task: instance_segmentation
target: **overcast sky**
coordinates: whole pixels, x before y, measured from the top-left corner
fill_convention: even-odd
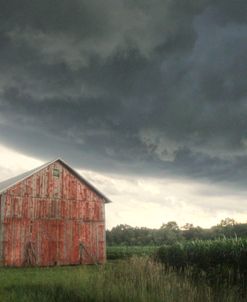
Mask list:
[[[107,206],[107,227],[121,223],[157,227],[170,220],[175,220],[181,225],[187,222],[207,226],[218,223],[220,219],[229,216],[241,221],[247,221],[246,181],[247,172],[247,0],[103,0],[58,0],[22,0],[0,1],[0,179],[2,180],[60,156],[90,180],[114,202]]]

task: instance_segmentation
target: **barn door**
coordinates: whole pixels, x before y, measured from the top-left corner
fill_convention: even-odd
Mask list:
[[[31,219],[29,222],[29,225],[27,225],[27,236],[26,241],[24,247],[24,265],[30,266],[34,266],[37,264],[38,260],[37,250],[36,246],[37,234],[37,228],[38,230],[36,223],[35,225]]]
[[[87,264],[93,264],[97,263],[96,246],[96,239],[95,241],[96,235],[94,228],[95,224],[91,222],[81,222],[80,227],[79,243],[78,248],[79,253],[80,257],[80,263]]]

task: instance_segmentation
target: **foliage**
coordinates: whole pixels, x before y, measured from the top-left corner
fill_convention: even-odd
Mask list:
[[[111,262],[104,266],[87,266],[69,267],[10,269],[0,268],[0,301],[9,302],[59,302],[65,302],[69,301],[78,302],[161,302],[191,302],[202,301],[209,302],[217,301],[232,302],[237,301],[241,302],[245,300],[243,293],[239,292],[239,288],[226,285],[210,286],[203,279],[192,281],[189,267],[179,274],[173,269],[168,267],[165,270],[163,265],[146,257],[134,257],[128,260]]]
[[[226,218],[222,220],[221,219],[220,226],[221,226],[223,227],[236,225],[238,223],[233,219],[228,217]]]
[[[129,246],[159,246],[165,244],[172,244],[180,242],[195,240],[206,240],[222,238],[247,238],[247,224],[241,224],[230,218],[226,218],[220,222],[217,226],[214,226],[209,229],[204,229],[198,226],[196,227],[189,223],[186,224],[180,229],[175,221],[171,221],[164,224],[158,229],[153,229],[142,227],[134,227],[122,224],[106,231],[106,236],[107,244],[114,246],[118,245]]]

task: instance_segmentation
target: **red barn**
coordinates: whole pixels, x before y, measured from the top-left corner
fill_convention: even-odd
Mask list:
[[[104,263],[106,256],[105,227],[105,220],[104,207],[110,200],[62,160],[57,159],[38,168],[8,180],[0,183],[0,264],[7,266],[16,266],[33,265],[42,266]]]

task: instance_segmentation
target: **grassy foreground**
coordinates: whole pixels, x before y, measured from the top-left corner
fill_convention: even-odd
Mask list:
[[[0,268],[0,301],[7,302],[27,302],[31,301],[40,302],[66,301],[77,302],[85,301],[90,302],[145,302],[150,301],[150,302],[203,301],[223,301],[225,302],[246,301],[245,297],[239,293],[238,288],[233,287],[219,286],[215,288],[210,287],[207,283],[202,280],[196,282],[192,281],[189,270],[182,273],[175,272],[174,270],[165,268],[160,263],[156,263],[146,257],[138,258],[111,262],[104,266],[59,267],[51,268],[30,268],[22,269]]]

